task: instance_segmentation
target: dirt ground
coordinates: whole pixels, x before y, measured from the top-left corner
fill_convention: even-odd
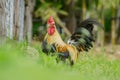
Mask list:
[[[116,46],[108,45],[106,46],[102,47],[104,48],[99,47],[95,47],[96,52],[101,54],[103,53],[99,53],[103,51],[110,60],[115,60],[116,59],[120,60],[120,45],[114,45]]]

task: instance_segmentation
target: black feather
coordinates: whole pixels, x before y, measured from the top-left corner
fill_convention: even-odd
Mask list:
[[[80,27],[84,27],[85,28],[91,32],[92,31],[94,26],[93,25],[93,24],[97,25],[97,26],[102,28],[103,29],[105,28],[100,24],[102,23],[99,23],[96,19],[90,18],[89,18],[85,20],[80,23]]]
[[[88,51],[92,46],[93,48],[92,42],[96,41],[94,40],[94,36],[92,32],[94,27],[93,24],[94,24],[102,28],[104,27],[98,22],[94,19],[89,19],[91,18],[87,19],[81,22],[80,24],[80,28],[77,29],[72,35],[69,40],[69,42],[73,43],[71,44],[77,47],[78,51],[81,51],[81,47],[84,51]]]
[[[46,43],[48,42],[44,41],[43,40],[41,47],[43,52],[48,55],[51,53],[54,53],[56,50],[55,44],[50,45]]]
[[[44,53],[48,54],[49,51],[48,50],[46,46],[47,46],[47,42],[45,41],[43,41],[41,46],[42,50]]]

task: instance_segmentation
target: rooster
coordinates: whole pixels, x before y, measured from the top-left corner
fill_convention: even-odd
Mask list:
[[[64,61],[67,59],[69,59],[70,63],[70,65],[73,65],[76,61],[80,52],[83,51],[88,51],[92,46],[93,48],[92,42],[94,42],[95,41],[93,35],[92,30],[93,32],[93,26],[94,28],[93,24],[95,24],[101,27],[103,26],[100,23],[93,19],[87,19],[81,22],[80,24],[80,28],[75,31],[70,37],[68,40],[68,42],[66,43],[63,41],[56,27],[54,20],[52,16],[51,15],[47,22],[47,34],[46,34],[44,39],[42,43],[42,51],[48,55],[51,51],[52,53],[54,52],[59,53],[57,58],[58,58]]]

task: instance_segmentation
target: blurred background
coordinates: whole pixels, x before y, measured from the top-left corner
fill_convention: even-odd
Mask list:
[[[0,80],[36,80],[71,80],[75,79],[76,80],[81,80],[79,79],[86,80],[119,80],[120,78],[120,0],[0,0]],[[63,40],[66,41],[75,30],[80,27],[79,25],[81,21],[82,21],[88,18],[93,18],[95,19],[103,25],[104,29],[104,30],[96,26],[94,28],[95,41],[93,49],[92,49],[88,52],[81,52],[80,57],[77,63],[72,67],[71,68],[68,64],[56,63],[56,57],[54,56],[47,56],[42,52],[41,47],[41,43],[43,40],[47,30],[46,23],[48,19],[51,15],[54,17],[58,31],[59,31]]]
[[[95,27],[94,32],[96,40],[96,45],[100,46],[107,45],[111,44],[112,45],[120,44],[120,0],[10,0],[12,1],[6,0],[1,0],[0,3],[0,28],[0,35],[9,37],[10,39],[14,39],[20,41],[28,41],[29,43],[34,40],[35,41],[42,41],[46,32],[46,22],[48,18],[52,15],[55,19],[58,29],[64,40],[66,40],[65,36],[67,35],[69,37],[71,33],[73,33],[79,26],[80,28],[79,23],[83,20],[89,18],[94,18],[98,21],[104,26],[104,30]]]

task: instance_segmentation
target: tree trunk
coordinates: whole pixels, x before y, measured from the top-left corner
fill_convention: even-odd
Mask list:
[[[15,13],[14,18],[15,16],[14,20],[15,18],[14,23],[14,35],[17,40],[22,41],[24,40],[24,34],[23,36],[24,32],[24,15],[25,5],[24,7],[25,3],[24,5],[24,0],[15,0],[15,10],[14,15]]]
[[[117,42],[120,43],[120,18],[119,20],[120,16],[120,6],[119,4],[117,11],[117,18],[118,18],[116,22],[117,32],[117,36],[116,39],[117,37]]]
[[[35,0],[26,0],[25,14],[25,28],[23,29],[27,30],[23,33],[26,33],[24,35],[28,36],[26,37],[29,44],[32,40],[32,25],[33,27],[32,22],[32,13],[34,9],[36,1],[35,3]]]
[[[5,23],[5,9],[4,11],[5,7],[5,0],[0,0],[0,37],[3,36],[7,35],[6,34],[5,27],[4,21]]]
[[[26,32],[28,42],[30,43],[32,39],[32,17],[30,12],[30,8],[28,7],[26,7],[26,15],[25,13],[26,18],[25,21],[26,19],[25,23],[26,23],[25,27],[27,28],[26,31],[27,29],[27,34]]]
[[[112,23],[111,32],[111,41],[112,45],[115,45],[116,41],[116,30],[115,21],[116,20],[112,19]],[[115,17],[115,10],[116,12],[115,8],[112,8],[112,17]]]
[[[101,32],[100,36],[101,34],[101,46],[104,46],[104,43],[105,39],[104,38],[105,34],[103,29],[100,30]],[[102,16],[101,22],[104,27],[104,17]]]
[[[74,0],[70,0],[72,1],[68,4],[67,8],[69,15],[68,14],[66,25],[67,27],[70,31],[72,33],[75,31],[76,27],[76,20],[75,15],[74,11],[75,13],[74,8],[76,1]]]
[[[0,0],[0,35],[3,35],[9,37],[10,39],[14,39],[13,38],[17,40],[22,41],[26,39],[27,37],[28,42],[31,42],[32,38],[32,13],[34,9],[35,4],[35,0]],[[26,2],[26,6],[25,8],[25,4]],[[25,24],[25,28],[24,26]],[[25,22],[27,23],[24,23]]]
[[[82,19],[86,19],[86,0],[82,0]]]
[[[9,37],[11,39],[13,39],[13,26],[15,25],[13,23],[14,19],[13,21],[14,17],[14,0],[5,0],[5,22],[6,36]]]
[[[19,33],[19,41],[23,41],[24,39],[24,12],[25,8],[24,4],[24,0],[20,0],[20,4],[19,3],[20,8],[19,13],[19,22],[20,20],[19,24],[20,28]],[[22,12],[22,13],[21,14],[21,12]],[[18,1],[19,1],[19,0],[18,0]]]
[[[0,22],[1,26],[0,27],[0,31],[1,35],[5,36],[11,39],[15,38],[16,39],[20,41],[23,41],[24,40],[23,36],[24,22],[24,0],[1,0],[0,3],[0,18],[1,18]]]
[[[97,41],[96,42],[97,46],[104,46],[105,38],[105,33],[103,29],[98,29],[97,27]],[[96,6],[98,7],[96,9],[98,13],[99,11],[99,15],[96,13],[99,18],[100,15],[101,19],[98,21],[100,21],[104,28],[104,21],[105,23],[104,18],[104,9],[103,11],[104,5],[100,4]]]
[[[104,46],[105,36],[104,30],[100,28],[101,29],[97,28],[97,36],[96,45],[99,46]],[[104,27],[104,19],[103,16],[100,20],[101,23]]]

